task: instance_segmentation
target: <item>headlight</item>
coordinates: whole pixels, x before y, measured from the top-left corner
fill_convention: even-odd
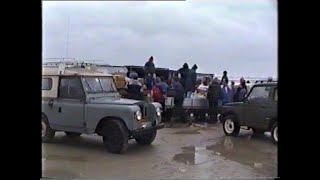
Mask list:
[[[137,111],[135,115],[137,120],[139,121],[142,120],[142,113],[139,111]]]
[[[162,112],[160,108],[158,107],[156,110],[157,116],[160,117]]]

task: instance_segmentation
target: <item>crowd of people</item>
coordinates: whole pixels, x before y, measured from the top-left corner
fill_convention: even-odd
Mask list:
[[[163,77],[156,77],[154,61],[153,55],[151,56],[144,66],[144,79],[142,83],[138,79],[138,74],[132,71],[129,76],[129,81],[127,87],[132,99],[143,100],[143,90],[145,89],[150,91],[155,102],[158,102],[165,106],[165,96],[174,97],[174,110],[173,115],[184,119],[184,114],[181,110],[185,98],[206,98],[209,103],[209,114],[210,120],[207,122],[212,123],[217,122],[218,107],[230,102],[239,102],[244,101],[245,97],[248,92],[248,89],[244,78],[240,78],[240,84],[236,87],[234,81],[229,81],[228,75],[227,71],[224,71],[221,80],[217,78],[206,77],[202,79],[197,79],[197,66],[195,63],[190,70],[188,63],[184,63],[182,67],[177,71],[178,75],[166,81],[165,81]],[[171,125],[174,121],[174,120],[171,121]]]

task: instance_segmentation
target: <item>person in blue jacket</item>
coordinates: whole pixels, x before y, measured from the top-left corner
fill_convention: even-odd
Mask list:
[[[222,101],[222,105],[223,105],[230,102],[230,100],[233,95],[232,90],[229,88],[227,83],[225,82],[227,81],[222,81],[222,85],[220,93],[220,100]]]

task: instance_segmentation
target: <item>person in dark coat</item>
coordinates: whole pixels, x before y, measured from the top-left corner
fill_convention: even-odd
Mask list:
[[[196,72],[198,68],[196,64],[194,64],[191,70],[191,76],[192,82],[192,86],[195,87],[197,83],[197,73]],[[194,92],[196,89],[193,89]]]
[[[240,85],[238,87],[234,96],[234,102],[243,102],[245,99],[246,95],[248,91],[247,89],[246,82],[243,77],[242,79],[241,77],[240,81]]]
[[[178,77],[174,77],[172,81],[172,83],[170,89],[174,91],[174,96],[173,94],[174,100],[174,106],[173,113],[174,119],[172,116],[170,119],[170,126],[171,128],[175,121],[175,117],[180,117],[182,120],[185,115],[186,114],[182,112],[182,107],[184,99],[185,91]]]
[[[153,60],[154,62],[154,59],[152,55],[146,63],[145,62],[144,69],[144,73],[146,77],[149,73],[150,74],[153,76],[155,73],[155,66]]]
[[[221,80],[220,85],[223,85],[223,83],[229,84],[228,83],[227,71],[223,71],[223,75]]]
[[[193,87],[192,82],[191,72],[187,63],[185,63],[182,68],[179,69],[178,72],[181,76],[181,77],[180,81],[186,92],[186,97],[190,97],[194,89],[194,85]]]
[[[214,79],[209,86],[207,94],[207,98],[209,103],[209,116],[210,118],[208,122],[210,123],[214,123],[217,122],[218,106],[218,104],[220,96],[220,91],[221,89],[218,81]]]
[[[236,91],[235,95],[234,96],[234,102],[243,102],[245,99],[247,91],[246,90],[244,86],[242,85],[244,84],[240,84]]]
[[[235,86],[235,82],[233,81],[231,81],[231,89],[230,87],[232,94],[231,92],[230,102],[234,102],[234,96],[236,92],[236,90],[237,90]]]

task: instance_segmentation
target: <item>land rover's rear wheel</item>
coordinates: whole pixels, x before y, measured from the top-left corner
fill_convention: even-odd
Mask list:
[[[54,137],[55,133],[55,131],[50,128],[48,121],[45,115],[42,115],[42,120],[41,124],[42,130],[42,142],[45,143],[51,142]]]
[[[71,132],[65,132],[66,135],[70,137],[77,137],[81,136],[81,133]]]
[[[154,141],[157,134],[157,131],[156,130],[150,133],[145,134],[138,138],[135,138],[136,142],[140,145],[149,145]]]
[[[104,144],[109,152],[118,154],[123,153],[127,150],[128,146],[128,142],[129,138],[128,131],[124,124],[118,120],[108,120],[104,125],[102,128],[103,140]]]
[[[273,143],[277,144],[278,142],[278,123],[276,122],[273,126],[271,131],[271,135],[272,137]]]
[[[224,133],[228,136],[237,136],[239,134],[240,130],[240,126],[235,117],[236,116],[230,115],[229,115],[225,117],[223,123],[223,127]]]

